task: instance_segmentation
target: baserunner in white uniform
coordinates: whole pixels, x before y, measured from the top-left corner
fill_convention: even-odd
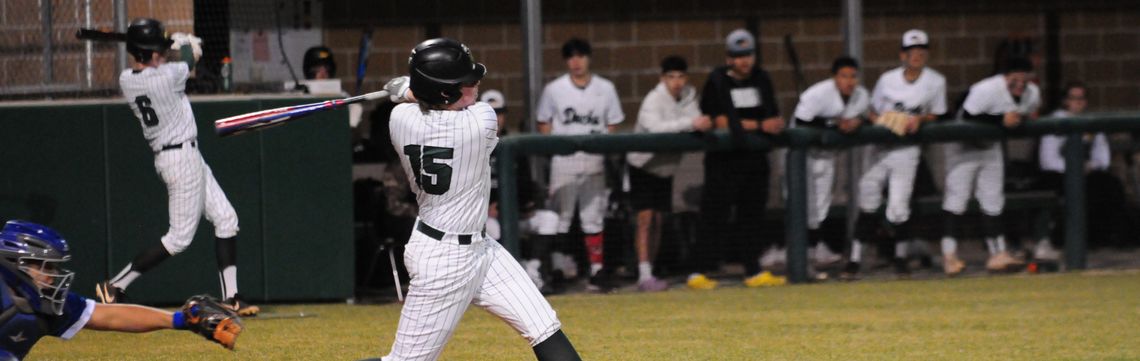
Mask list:
[[[961,238],[960,219],[966,211],[970,197],[976,198],[983,214],[981,226],[990,256],[985,267],[991,271],[1003,271],[1024,263],[1011,256],[1006,247],[1001,217],[1004,205],[1004,163],[1002,142],[995,140],[969,142],[954,142],[946,144],[945,151],[947,172],[942,207],[945,219],[942,246],[945,273],[952,275],[960,273],[964,268],[964,264],[956,254],[957,240]],[[1026,120],[1036,120],[1040,105],[1040,91],[1035,84],[1028,82],[1028,78],[1032,71],[1032,63],[1026,58],[1015,57],[1010,59],[1001,73],[982,80],[972,85],[959,113],[959,118],[1014,128]]]
[[[161,239],[161,243],[143,250],[112,279],[96,284],[96,294],[103,303],[119,303],[123,301],[127,287],[141,275],[171,256],[181,253],[191,244],[199,222],[203,216],[214,225],[216,254],[222,297],[243,316],[257,315],[258,307],[245,303],[238,294],[236,256],[236,237],[238,230],[238,220],[235,212],[197,148],[197,132],[195,120],[185,89],[192,65],[185,62],[166,62],[166,51],[188,45],[195,48],[200,41],[191,35],[176,34],[167,39],[163,25],[157,20],[143,18],[132,21],[127,31],[127,49],[135,61],[130,69],[125,69],[119,77],[120,85],[131,109],[141,123],[143,134],[155,156],[155,169],[166,185],[168,194],[169,230]],[[200,48],[195,53],[195,61],[200,52]]]
[[[411,281],[391,350],[382,360],[437,360],[469,305],[474,304],[501,318],[529,342],[539,360],[580,360],[579,356],[561,330],[561,325],[554,311],[512,255],[482,230],[486,224],[490,186],[490,156],[499,139],[496,115],[490,104],[475,101],[479,83],[487,69],[473,60],[467,47],[454,40],[441,38],[425,41],[414,49],[409,60],[410,94],[398,86],[409,83],[396,79],[385,86],[397,101],[412,100],[418,102],[397,105],[392,112],[389,124],[392,142],[421,210],[405,250],[404,260]],[[489,347],[485,352],[490,356],[495,350]]]
[[[867,90],[859,84],[859,63],[851,57],[844,56],[836,59],[831,68],[832,77],[817,83],[810,87],[801,95],[795,111],[795,127],[837,128],[840,132],[849,133],[857,129],[866,115],[869,103],[869,95]],[[808,169],[807,186],[808,208],[807,225],[811,258],[817,266],[825,266],[839,262],[842,258],[831,250],[823,239],[820,227],[827,216],[831,203],[832,190],[834,179],[835,151],[831,149],[813,148],[808,151],[807,163]]]
[[[893,227],[893,232],[885,245],[895,245],[891,256],[889,248],[880,248],[880,257],[892,256],[896,274],[905,275],[909,273],[906,263],[906,242],[909,237],[910,202],[921,151],[919,145],[870,145],[859,184],[858,203],[861,211],[856,223],[855,238],[852,244],[849,262],[842,276],[853,277],[859,271],[863,243],[873,238],[881,222],[876,213],[883,203],[883,188],[887,191],[885,218]],[[903,34],[899,56],[902,66],[888,71],[881,75],[872,91],[870,119],[874,122],[878,116],[891,112],[901,112],[908,116],[907,133],[912,134],[917,131],[922,123],[930,122],[946,112],[946,81],[943,75],[926,66],[929,55],[929,37],[923,30],[912,29]]]
[[[563,44],[562,55],[567,65],[568,73],[557,78],[546,85],[538,104],[536,114],[539,131],[544,134],[569,135],[604,134],[613,132],[616,126],[625,119],[613,82],[590,72],[591,47],[586,41],[574,38]],[[603,267],[603,242],[604,218],[608,200],[605,179],[604,155],[577,152],[569,155],[557,155],[552,157],[549,189],[553,208],[559,213],[559,233],[565,241],[576,210],[578,215],[590,264],[590,289],[604,291],[612,287],[608,280],[594,277]]]

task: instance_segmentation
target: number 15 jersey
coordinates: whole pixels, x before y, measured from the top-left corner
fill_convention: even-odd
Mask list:
[[[119,81],[124,95],[133,112],[142,124],[143,134],[153,151],[158,152],[166,145],[172,145],[195,140],[197,132],[195,121],[185,89],[186,82],[189,75],[189,68],[185,62],[173,62],[154,67],[148,67],[138,71],[126,68],[120,75]]]
[[[467,234],[481,232],[486,222],[490,190],[490,156],[498,140],[496,114],[489,104],[478,102],[464,109],[455,111],[437,110],[421,111],[419,104],[407,103],[396,106],[391,114],[389,123],[391,139],[420,208],[419,215],[420,219],[431,226],[449,233]]]

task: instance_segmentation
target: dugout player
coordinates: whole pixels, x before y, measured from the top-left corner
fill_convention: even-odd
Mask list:
[[[864,174],[859,181],[858,203],[861,210],[856,222],[855,238],[850,248],[849,260],[842,275],[846,278],[855,277],[860,270],[863,243],[873,238],[882,222],[876,213],[883,203],[883,187],[887,192],[885,219],[894,227],[888,240],[894,246],[894,255],[880,254],[879,257],[892,257],[896,273],[903,275],[909,274],[906,258],[906,243],[910,237],[910,203],[921,150],[919,145],[869,145]],[[923,123],[932,121],[946,112],[946,81],[943,75],[927,66],[929,54],[929,39],[926,32],[914,28],[903,34],[899,56],[902,66],[883,73],[876,83],[871,95],[870,118],[873,122],[881,115],[891,112],[904,113],[907,117],[907,134],[914,134]]]
[[[510,253],[482,231],[486,223],[490,182],[490,156],[497,142],[498,127],[495,112],[488,104],[476,101],[479,83],[486,71],[485,65],[475,62],[466,46],[454,40],[439,38],[422,42],[413,49],[409,60],[410,92],[386,86],[395,101],[416,101],[398,105],[393,109],[389,123],[392,142],[420,206],[420,214],[405,250],[405,262],[411,281],[391,352],[381,360],[437,360],[467,307],[473,303],[504,320],[531,344],[538,360],[581,360],[563,331],[555,312]]]
[[[8,354],[16,359],[24,358],[41,338],[48,336],[69,340],[83,329],[137,333],[168,329],[191,329],[189,316],[182,312],[170,312],[138,305],[122,304],[99,304],[69,290],[76,273],[62,267],[71,257],[68,243],[53,229],[39,224],[17,220],[7,221],[0,233],[0,277],[3,281],[0,294],[0,355]],[[233,338],[219,340],[211,336],[206,337],[231,349],[241,331],[240,320],[233,316],[237,327],[227,329],[225,333]]]
[[[214,225],[215,243],[219,279],[224,300],[244,316],[255,316],[260,309],[243,301],[238,292],[236,263],[238,222],[236,213],[197,148],[197,129],[190,103],[185,92],[186,83],[193,65],[185,62],[167,62],[166,51],[175,48],[180,48],[186,41],[176,41],[166,37],[162,23],[153,19],[141,18],[132,21],[127,30],[127,48],[134,60],[130,69],[124,69],[119,78],[120,85],[131,109],[141,123],[143,134],[154,154],[156,171],[165,183],[168,195],[169,229],[160,242],[142,251],[115,276],[96,285],[96,295],[104,303],[122,303],[127,287],[140,276],[168,258],[185,250],[192,242],[199,221],[203,216]]]
[[[855,131],[860,125],[866,115],[869,103],[869,95],[867,90],[859,84],[859,67],[857,61],[851,57],[843,56],[834,60],[831,69],[832,77],[812,85],[801,95],[794,114],[796,127],[814,127],[824,129],[836,129],[845,134]],[[811,249],[812,258],[817,265],[827,265],[839,262],[842,257],[832,251],[823,240],[819,228],[827,216],[831,203],[831,194],[834,178],[835,151],[830,149],[813,148],[808,151],[808,175],[807,179],[808,213],[807,221],[809,245],[815,246]]]
[[[949,275],[956,275],[964,269],[964,264],[957,255],[957,240],[961,238],[960,220],[965,212],[970,198],[976,198],[983,213],[981,227],[990,256],[986,263],[987,271],[1002,271],[1024,263],[1010,255],[1006,247],[1001,217],[1004,205],[1004,159],[1001,141],[954,142],[947,143],[944,149],[947,169],[944,196],[942,207],[945,219],[942,249],[944,260],[944,272]],[[971,86],[959,112],[959,118],[1012,128],[1017,127],[1024,121],[1037,119],[1040,102],[1040,92],[1037,86],[1029,81],[1032,71],[1032,63],[1024,57],[1009,58],[1002,73],[984,79]]]
[[[1082,140],[1089,154],[1084,167],[1086,174],[1086,196],[1090,235],[1095,234],[1098,229],[1103,233],[1113,229],[1114,225],[1111,220],[1119,215],[1113,213],[1124,214],[1114,204],[1127,200],[1123,197],[1114,197],[1119,192],[1107,191],[1112,188],[1119,188],[1119,183],[1108,171],[1111,160],[1111,154],[1108,139],[1104,133],[1085,133]],[[1063,153],[1066,135],[1049,134],[1041,137],[1038,152],[1042,178],[1041,182],[1044,189],[1055,190],[1059,196],[1064,194],[1064,174],[1066,165]],[[1088,88],[1081,82],[1076,81],[1066,84],[1062,96],[1062,108],[1054,111],[1050,116],[1059,118],[1080,116],[1088,107]],[[1033,259],[1039,262],[1055,262],[1061,260],[1061,252],[1053,242],[1060,241],[1060,237],[1050,237],[1052,215],[1050,210],[1042,210],[1046,220],[1038,227],[1036,237],[1038,241],[1034,248]],[[1094,223],[1098,221],[1108,221],[1099,226]],[[1094,213],[1102,213],[1102,217],[1094,217]],[[1117,187],[1105,186],[1111,183]],[[1098,240],[1095,236],[1089,240]],[[1097,197],[1098,193],[1106,196]]]
[[[543,90],[536,113],[538,130],[543,134],[568,135],[605,134],[614,132],[616,125],[624,121],[624,115],[617,92],[612,82],[590,71],[591,45],[583,39],[572,38],[563,44],[562,53],[568,72],[548,83]],[[552,206],[559,214],[558,233],[566,240],[576,209],[579,220],[590,265],[590,289],[604,291],[610,287],[596,276],[603,266],[603,230],[608,198],[605,179],[605,155],[577,152],[569,155],[554,155],[551,160],[550,193]]]
[[[658,153],[632,152],[627,155],[632,206],[637,218],[635,244],[638,260],[638,290],[650,292],[665,290],[668,286],[666,282],[653,276],[652,260],[655,256],[660,242],[663,219],[663,214],[671,211],[673,178],[681,159],[681,153],[665,152]],[[660,82],[645,96],[639,111],[634,133],[664,133],[711,129],[712,125],[710,118],[700,113],[696,89],[688,83],[687,62],[679,56],[669,56],[662,60]]]
[[[784,285],[787,279],[762,270],[758,261],[765,241],[760,229],[768,196],[769,167],[766,152],[732,150],[707,152],[704,159],[705,181],[701,203],[700,243],[693,256],[698,272],[690,275],[687,281],[689,287],[699,289],[714,289],[718,283],[702,273],[715,270],[724,253],[723,241],[733,246],[730,253],[742,257],[746,272],[745,286],[752,287]],[[741,139],[746,132],[762,132],[768,134],[777,134],[783,131],[786,122],[780,116],[774,90],[769,75],[756,64],[754,36],[746,30],[737,28],[726,37],[726,65],[715,68],[709,75],[703,89],[699,110],[712,119],[715,129],[728,129],[735,139]]]

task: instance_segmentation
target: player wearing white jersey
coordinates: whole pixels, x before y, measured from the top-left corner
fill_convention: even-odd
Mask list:
[[[856,238],[852,243],[850,261],[843,272],[846,277],[853,277],[860,270],[862,244],[872,238],[881,222],[876,213],[883,203],[883,188],[887,187],[887,194],[885,218],[893,227],[894,232],[889,243],[894,245],[894,263],[897,273],[904,275],[909,273],[905,261],[906,251],[905,242],[909,236],[910,202],[921,151],[919,145],[870,145],[859,187],[858,202],[861,212],[856,223]],[[874,121],[881,115],[890,112],[899,112],[907,115],[907,132],[911,134],[917,131],[922,123],[932,121],[946,112],[946,81],[943,75],[926,66],[929,55],[929,37],[923,30],[912,29],[903,34],[899,56],[904,65],[881,74],[871,94],[870,120]],[[878,256],[887,258],[888,249]]]
[[[490,156],[497,142],[498,127],[494,110],[488,104],[475,101],[479,82],[487,71],[483,65],[474,62],[467,47],[451,39],[432,39],[417,45],[410,58],[410,99],[419,103],[398,105],[392,112],[389,126],[393,145],[416,196],[421,211],[405,250],[405,264],[412,279],[390,353],[380,360],[437,360],[468,306],[474,304],[503,319],[529,342],[539,360],[580,360],[564,333],[554,311],[509,252],[484,233],[490,188]],[[395,101],[404,101],[402,89],[389,89]]]
[[[205,216],[215,227],[217,264],[222,293],[227,303],[244,316],[256,315],[258,308],[243,301],[238,293],[236,258],[237,215],[198,150],[196,123],[185,89],[192,65],[183,62],[167,63],[165,52],[172,48],[177,48],[194,41],[192,36],[174,36],[181,41],[168,40],[161,22],[144,18],[133,20],[127,31],[127,47],[135,61],[130,69],[125,69],[119,77],[120,85],[131,109],[141,123],[143,134],[155,156],[155,169],[166,185],[168,193],[169,229],[158,244],[142,251],[124,269],[111,279],[97,284],[96,293],[103,303],[122,303],[125,289],[142,274],[168,258],[185,250],[192,241],[201,217]]]
[[[1004,205],[1004,161],[1001,141],[985,141],[948,143],[945,147],[947,173],[942,207],[945,219],[942,243],[945,274],[954,275],[964,270],[964,264],[956,255],[957,241],[960,237],[959,220],[965,212],[971,195],[977,199],[983,213],[982,228],[990,256],[985,267],[991,271],[1002,271],[1023,263],[1011,256],[1007,249],[1001,224],[1001,216]],[[1015,128],[1025,120],[1036,120],[1040,104],[1040,92],[1037,86],[1027,80],[1032,70],[1032,64],[1027,58],[1011,58],[1002,73],[982,80],[972,85],[959,112],[959,118],[1001,125],[1007,128]]]
[[[545,86],[538,104],[536,115],[540,132],[544,134],[569,135],[601,134],[612,133],[617,125],[625,119],[613,82],[589,71],[591,48],[586,41],[574,38],[563,44],[562,55],[567,64],[568,72],[552,81]],[[581,152],[568,155],[557,155],[552,157],[549,189],[552,202],[560,217],[558,229],[563,238],[569,232],[574,215],[577,210],[590,264],[590,275],[594,277],[603,265],[603,232],[605,211],[607,207],[607,191],[605,182],[604,155]],[[601,284],[595,277],[590,280],[591,288],[604,290],[609,285]]]
[[[866,115],[869,103],[869,95],[867,90],[859,84],[857,60],[845,56],[836,59],[831,68],[832,77],[817,83],[810,87],[801,95],[794,114],[796,127],[802,126],[837,129],[844,133],[850,133],[857,129]],[[809,150],[807,159],[808,171],[807,183],[808,209],[807,223],[810,249],[811,257],[817,265],[827,265],[840,261],[841,257],[833,252],[824,241],[820,229],[821,223],[826,219],[831,203],[831,195],[834,177],[835,150],[814,148]]]

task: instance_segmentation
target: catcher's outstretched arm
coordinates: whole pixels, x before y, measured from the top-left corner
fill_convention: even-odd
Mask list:
[[[96,304],[95,308],[90,319],[84,328],[94,330],[127,332],[140,333],[173,328],[173,313],[158,309],[139,305],[127,304]]]

